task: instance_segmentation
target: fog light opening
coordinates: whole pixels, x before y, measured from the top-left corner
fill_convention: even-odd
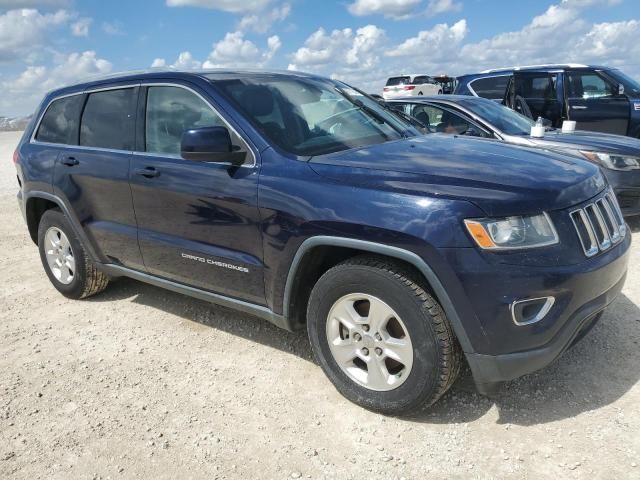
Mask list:
[[[515,324],[519,326],[529,325],[541,321],[548,314],[555,302],[555,298],[551,296],[547,297],[544,297],[514,301],[510,307],[512,318]]]

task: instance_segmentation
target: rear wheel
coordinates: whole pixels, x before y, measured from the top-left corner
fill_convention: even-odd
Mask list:
[[[108,283],[108,277],[97,269],[76,237],[68,220],[59,209],[52,209],[45,212],[40,220],[38,232],[38,246],[43,266],[51,282],[58,291],[68,298],[77,299],[85,298],[100,292],[105,289]]]
[[[415,275],[400,264],[375,257],[363,256],[348,260],[326,272],[317,282],[310,297],[307,315],[309,336],[314,354],[326,374],[336,387],[346,398],[366,408],[388,414],[409,414],[431,405],[445,393],[458,375],[461,362],[461,353],[445,315],[437,301],[423,289]]]

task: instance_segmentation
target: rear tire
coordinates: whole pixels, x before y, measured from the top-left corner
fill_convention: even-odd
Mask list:
[[[46,273],[54,287],[66,297],[73,299],[81,299],[97,294],[106,288],[109,278],[104,273],[99,271],[78,240],[68,220],[58,208],[45,211],[40,221],[38,231],[38,246],[42,263]]]
[[[340,393],[353,402],[371,410],[391,415],[412,414],[433,404],[449,389],[458,375],[461,364],[461,352],[449,323],[440,305],[421,285],[417,275],[398,263],[374,256],[361,256],[347,260],[326,272],[318,281],[312,291],[307,309],[308,332],[312,348],[318,363]]]

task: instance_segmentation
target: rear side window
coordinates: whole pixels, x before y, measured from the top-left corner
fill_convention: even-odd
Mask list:
[[[541,74],[529,74],[520,76],[516,76],[516,94],[529,99],[545,99],[547,100],[556,98],[556,87],[557,73],[550,74],[545,73]]]
[[[77,144],[78,121],[81,105],[82,95],[75,95],[56,100],[51,103],[44,115],[40,124],[35,138],[37,141],[58,144],[68,144],[73,145]]]
[[[386,86],[393,86],[410,84],[412,79],[408,76],[401,76],[399,77],[392,77],[387,80]]]
[[[148,87],[146,109],[145,136],[146,152],[180,155],[181,138],[184,131],[189,129],[196,128],[219,126],[226,126],[222,119],[218,116],[206,102],[192,92],[182,88],[170,86]],[[238,141],[234,133],[230,132],[235,145]]]
[[[510,76],[498,76],[492,77],[480,78],[472,81],[469,85],[473,90],[477,96],[494,100],[502,100],[504,96]]]
[[[133,120],[134,116],[134,88],[101,91],[89,94],[82,116],[80,131],[80,145],[101,148],[120,150],[133,150],[134,136]]]
[[[419,85],[424,84],[434,84],[435,82],[431,77],[427,76],[416,76],[414,79],[413,84]]]

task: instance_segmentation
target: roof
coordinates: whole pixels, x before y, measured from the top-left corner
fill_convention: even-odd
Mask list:
[[[518,66],[504,67],[492,69],[488,69],[477,73],[465,74],[458,77],[459,78],[474,76],[480,76],[490,74],[502,74],[509,75],[516,71],[529,71],[533,72],[538,71],[545,71],[552,70],[559,71],[569,69],[580,69],[584,68],[597,70],[610,69],[610,67],[595,65],[591,65],[572,63],[568,63],[564,64],[550,64],[532,65]]]
[[[310,74],[300,72],[285,70],[239,69],[212,69],[184,70],[161,68],[153,68],[149,69],[118,72],[105,75],[98,75],[86,78],[84,81],[62,87],[52,91],[47,95],[54,94],[75,92],[79,90],[96,88],[106,84],[122,83],[158,79],[170,79],[191,78],[198,77],[202,79],[213,80],[218,78],[241,77],[260,75],[264,75],[290,77],[323,78]]]

